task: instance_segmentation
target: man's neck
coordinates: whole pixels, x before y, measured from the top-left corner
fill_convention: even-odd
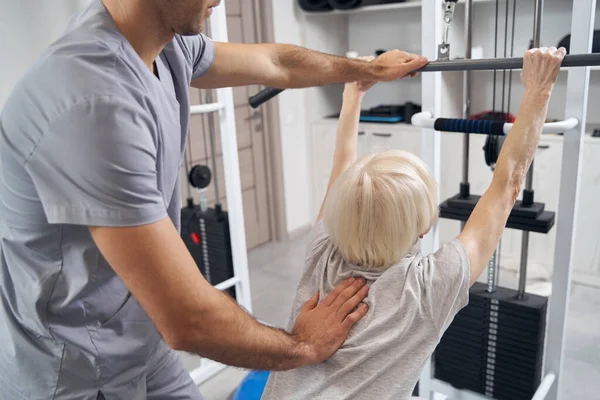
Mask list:
[[[102,0],[106,8],[117,27],[121,33],[128,41],[140,57],[146,66],[152,71],[154,71],[154,62],[162,50],[174,38],[174,32],[162,22],[159,10],[155,7],[151,1],[143,0],[130,0],[126,1],[116,0]]]

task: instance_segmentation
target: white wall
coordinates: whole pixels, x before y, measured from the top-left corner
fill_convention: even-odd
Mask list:
[[[17,82],[51,43],[58,38],[63,31],[70,17],[81,7],[85,4],[86,0],[0,0],[0,53],[3,59],[1,67],[0,80],[0,110]]]
[[[288,90],[279,95],[279,104],[282,162],[283,163],[284,191],[288,233],[306,226],[315,217],[310,214],[310,191],[307,146],[309,125],[305,119],[305,101],[306,91],[300,90]],[[301,44],[303,40],[303,16],[297,8],[295,1],[282,1],[273,0],[274,40],[279,43]]]

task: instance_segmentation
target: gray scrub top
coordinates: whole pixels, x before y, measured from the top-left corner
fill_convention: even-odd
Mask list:
[[[155,222],[167,216],[179,227],[181,202],[178,178],[189,124],[189,82],[208,70],[214,59],[214,45],[203,35],[188,37],[175,36],[156,60],[160,81],[145,65],[116,27],[100,0],[94,0],[87,8],[73,18],[63,36],[51,46],[18,84],[0,114],[0,232],[2,251],[0,275],[0,398],[8,400],[23,399],[95,399],[99,389],[109,394],[108,399],[144,399],[136,383],[145,372],[147,359],[164,343],[149,318],[113,271],[94,244],[87,226],[134,226]]]

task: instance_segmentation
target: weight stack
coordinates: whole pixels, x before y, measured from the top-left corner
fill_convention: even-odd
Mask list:
[[[459,389],[469,390],[497,400],[530,400],[541,382],[547,306],[548,298],[526,293],[524,300],[517,300],[517,291],[500,287],[493,293],[486,292],[487,285],[477,282],[470,290],[469,305],[459,312],[441,340],[434,353],[435,377]]]
[[[227,212],[210,208],[202,212],[198,206],[181,208],[181,236],[201,272],[208,282],[215,285],[234,277],[233,263],[228,216]],[[225,291],[235,299],[235,286]]]

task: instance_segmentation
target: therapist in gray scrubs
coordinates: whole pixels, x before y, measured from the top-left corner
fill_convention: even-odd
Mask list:
[[[322,362],[342,344],[353,324],[365,315],[367,308],[359,305],[368,292],[361,280],[343,282],[327,298],[308,301],[290,333],[261,325],[224,294],[206,283],[178,234],[181,203],[178,177],[189,124],[189,87],[206,88],[259,84],[282,88],[303,87],[358,80],[387,81],[401,78],[427,63],[421,57],[393,50],[369,63],[322,54],[292,45],[215,43],[201,33],[203,22],[218,4],[213,0],[96,0],[72,19],[63,36],[55,42],[17,85],[0,114],[0,229],[2,252],[0,283],[0,398],[5,400],[64,399],[201,399],[200,393],[180,364],[174,349],[195,353],[230,365],[255,369],[284,370]]]

